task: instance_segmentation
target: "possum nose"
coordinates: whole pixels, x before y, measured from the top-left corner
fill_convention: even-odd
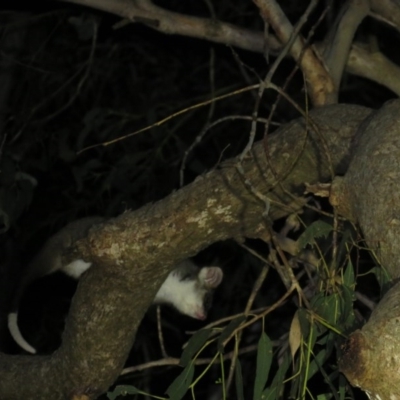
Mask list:
[[[203,311],[199,311],[195,313],[195,318],[201,320],[205,320],[207,316]]]

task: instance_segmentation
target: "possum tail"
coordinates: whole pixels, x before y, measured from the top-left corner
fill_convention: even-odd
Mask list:
[[[13,312],[8,314],[8,327],[11,334],[11,335],[17,344],[26,351],[30,353],[34,354],[36,353],[36,349],[31,346],[23,337],[19,329],[18,324],[18,314],[17,312]]]

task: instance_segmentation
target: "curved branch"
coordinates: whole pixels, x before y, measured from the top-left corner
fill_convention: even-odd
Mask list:
[[[369,9],[369,0],[358,1],[350,0],[344,4],[334,25],[332,31],[327,38],[327,45],[324,52],[326,64],[331,75],[335,86],[336,100],[338,97],[340,84],[343,72],[348,59],[351,46],[355,33],[363,19],[368,15]]]
[[[0,397],[8,400],[27,398],[59,400],[76,396],[94,398],[108,389],[118,376],[129,353],[139,323],[167,274],[181,259],[189,257],[214,242],[228,238],[259,237],[266,231],[262,215],[265,207],[249,191],[236,167],[237,160],[228,160],[217,169],[210,172],[159,202],[148,205],[134,212],[128,212],[102,226],[93,227],[87,237],[76,244],[75,253],[67,255],[65,259],[76,259],[77,255],[84,259],[93,261],[94,265],[80,280],[67,321],[61,348],[52,355],[43,357],[0,355]],[[263,142],[257,143],[241,163],[247,180],[272,202],[269,216],[272,220],[286,215],[303,204],[301,198],[304,182],[316,182],[330,178],[332,164],[339,173],[347,168],[350,143],[361,122],[369,115],[370,110],[354,105],[339,105],[310,112],[307,122],[302,118],[282,128],[268,140],[268,155]],[[318,129],[308,131],[310,118]],[[287,168],[296,159],[296,171]],[[322,155],[330,151],[330,162]]]
[[[352,47],[348,60],[346,69],[350,73],[369,79],[382,85],[400,96],[400,67],[387,58],[382,52],[371,52],[367,50],[366,46],[356,42]]]

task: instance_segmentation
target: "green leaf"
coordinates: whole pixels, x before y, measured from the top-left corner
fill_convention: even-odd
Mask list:
[[[182,372],[172,383],[167,389],[166,392],[169,396],[171,400],[178,400],[182,399],[192,382],[194,374],[194,365],[189,363]]]
[[[297,392],[298,393],[296,397],[303,399],[305,395],[306,391],[306,384],[309,378],[314,372],[310,370],[311,361],[310,360],[313,355],[314,347],[316,342],[318,329],[318,324],[312,323],[309,335],[304,341],[304,361],[302,361],[301,370],[298,379],[294,380],[294,385],[292,385],[292,395]]]
[[[298,245],[300,249],[305,248],[307,244],[313,244],[314,240],[315,239],[323,236],[327,237],[329,233],[333,230],[332,226],[324,221],[318,220],[309,225],[305,231],[301,234],[297,241]]]
[[[256,375],[255,379],[253,400],[260,400],[267,381],[270,368],[272,360],[272,344],[268,336],[263,332],[258,343]]]
[[[125,396],[128,394],[141,394],[145,393],[135,387],[130,385],[119,385],[111,392],[107,392],[107,396],[110,400],[114,400],[116,399],[120,396]]]
[[[310,330],[310,322],[308,316],[308,311],[303,308],[299,308],[297,311],[299,319],[301,330],[303,337],[307,338],[309,334]]]
[[[327,351],[324,349],[322,349],[310,363],[308,371],[307,381],[312,378],[315,374],[315,373],[319,371],[320,368],[326,360],[327,356]]]
[[[318,328],[316,323],[314,323],[310,325],[310,331],[308,336],[306,340],[305,338],[304,341],[307,341],[307,347],[312,351],[317,341],[318,337]]]
[[[355,278],[354,269],[351,260],[349,260],[343,276],[343,284],[348,287],[350,288],[354,288],[355,286]]]
[[[239,400],[244,400],[243,382],[243,378],[241,366],[239,359],[237,359],[235,370],[235,380],[236,390],[237,396],[235,397]]]
[[[266,400],[275,400],[280,398],[281,392],[283,388],[283,382],[287,371],[290,365],[290,358],[288,354],[286,354],[281,365],[280,366],[271,384],[262,394],[261,399]]]
[[[221,353],[223,353],[224,349],[223,342],[230,337],[234,330],[242,324],[242,322],[246,320],[246,316],[239,316],[231,321],[227,326],[222,332],[218,341],[218,348]]]
[[[341,290],[342,300],[342,309],[343,307],[342,315],[340,321],[340,327],[343,329],[347,329],[353,327],[356,321],[354,311],[353,303],[355,299],[354,289],[350,288],[347,286],[342,286]]]
[[[329,324],[333,326],[336,326],[341,313],[340,297],[337,293],[327,296],[322,293],[318,293],[312,300],[312,308],[315,312],[317,314],[322,318]]]
[[[184,367],[191,361],[193,357],[202,347],[208,339],[213,329],[201,329],[195,333],[189,341],[181,356],[180,363],[181,366]]]
[[[317,400],[330,400],[332,398],[332,394],[321,394],[317,396]]]

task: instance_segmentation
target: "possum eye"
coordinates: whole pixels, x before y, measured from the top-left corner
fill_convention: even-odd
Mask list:
[[[180,280],[181,281],[193,280],[193,274],[191,273],[187,273],[181,277]]]

